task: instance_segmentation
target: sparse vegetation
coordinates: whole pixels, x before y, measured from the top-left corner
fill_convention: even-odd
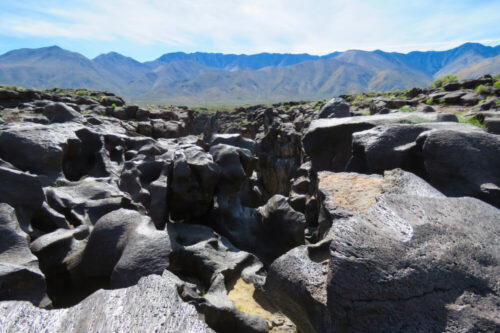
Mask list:
[[[445,76],[444,76],[434,81],[430,86],[430,88],[439,88],[449,83],[455,82],[459,82],[460,81],[459,77],[455,75],[450,74]]]
[[[478,119],[474,118],[469,118],[457,113],[456,115],[458,120],[459,120],[459,123],[466,123],[482,128],[484,128],[484,125]]]
[[[479,94],[484,94],[488,92],[488,87],[487,87],[484,85],[480,85],[476,87],[475,91]]]
[[[412,112],[413,110],[413,108],[407,105],[404,106],[399,109],[400,112]]]
[[[430,105],[434,104],[434,100],[431,96],[431,98],[427,99],[425,103],[428,105]]]
[[[493,86],[495,88],[500,88],[500,80],[499,80],[495,82]]]
[[[85,90],[77,90],[75,93],[76,95],[81,96],[85,96],[87,95],[87,91]]]

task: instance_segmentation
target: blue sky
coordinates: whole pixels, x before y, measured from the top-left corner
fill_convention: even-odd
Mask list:
[[[451,48],[469,41],[492,45],[500,45],[500,0],[416,0],[412,1],[390,0],[232,0],[143,0],[64,0],[0,0],[0,54],[19,48],[32,48],[55,45],[80,53],[91,58],[106,52],[115,51],[142,61],[152,60],[165,53],[178,51],[191,52],[255,53],[266,52],[322,54],[350,49],[397,51],[406,52],[413,50],[441,50]]]

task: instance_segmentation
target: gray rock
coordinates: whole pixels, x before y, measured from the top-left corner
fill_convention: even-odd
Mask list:
[[[247,149],[253,153],[254,151],[255,145],[254,141],[244,137],[238,133],[232,134],[213,134],[210,138],[209,142],[210,146],[221,144],[225,144],[245,149]]]
[[[15,210],[7,204],[0,203],[0,301],[11,300],[22,300],[29,301],[38,306],[46,306],[50,305],[50,301],[46,295],[46,290],[45,277],[38,267],[38,260],[30,251],[28,241],[28,235],[22,231],[16,217]]]
[[[352,146],[352,134],[372,128],[376,126],[385,124],[434,122],[443,121],[453,121],[457,122],[457,118],[453,115],[444,118],[436,113],[425,113],[412,112],[408,113],[397,113],[384,115],[364,116],[335,119],[326,119],[314,120],[302,138],[302,142],[305,153],[311,158],[312,168],[317,171],[322,170],[342,171],[345,170],[346,165],[351,156]]]
[[[258,209],[258,213],[260,213],[263,227],[263,231],[272,239],[273,245],[269,244],[269,248],[275,247],[275,253],[272,254],[276,256],[304,243],[304,232],[306,224],[305,218],[303,214],[296,211],[292,208],[285,197],[280,195],[275,195],[268,201],[266,205]]]
[[[265,286],[265,290],[269,297],[287,316],[293,320],[301,332],[330,332],[332,325],[331,316],[327,308],[326,287],[328,270],[329,242],[324,242],[316,245],[296,247],[274,261],[270,267]]]
[[[397,124],[378,126],[366,131],[357,132],[353,134],[353,141],[352,156],[347,166],[347,171],[352,171],[366,173],[383,173],[383,171],[399,168],[418,174],[425,174],[424,162],[421,156],[421,151],[416,141],[421,133],[431,130],[447,129],[466,133],[471,132],[482,132],[481,128],[468,124],[448,122],[442,123],[427,123],[411,125],[409,124]]]
[[[182,301],[177,291],[179,285],[183,283],[167,271],[163,276],[151,276],[141,279],[138,284],[130,288],[114,290],[100,290],[90,296],[79,304],[70,308],[49,311],[37,308],[26,302],[0,302],[0,332],[12,332],[16,331],[33,332],[108,332],[213,332],[200,318],[194,306]]]
[[[319,188],[324,195],[323,206],[332,225],[331,230],[317,246],[306,246],[295,248],[276,260],[271,266],[266,289],[301,330],[315,332],[415,332],[420,331],[433,332],[496,331],[500,325],[498,318],[498,279],[499,246],[495,236],[500,233],[498,224],[499,210],[476,199],[468,198],[447,198],[422,180],[412,174],[396,170],[385,173],[386,177],[320,172]],[[351,179],[344,184],[335,180],[343,177]]]
[[[52,123],[72,122],[70,121],[78,122],[83,120],[83,116],[78,112],[74,109],[66,104],[58,102],[56,103],[52,103],[43,108],[42,112],[48,119]]]
[[[131,208],[135,207],[126,193],[119,190],[110,179],[104,178],[92,178],[88,177],[76,182],[60,182],[53,187],[47,187],[44,189],[48,204],[54,211],[65,217],[70,224],[77,226],[84,224],[92,227],[102,216],[112,211],[122,208]]]
[[[426,171],[432,184],[448,195],[453,196],[474,196],[500,207],[500,203],[490,193],[481,191],[481,185],[489,183],[500,185],[500,161],[498,157],[500,153],[500,136],[480,131],[464,132],[449,130],[438,130],[421,134],[417,141],[422,143],[422,153]]]
[[[327,302],[334,324],[331,331],[397,332],[410,331],[440,332],[445,331],[461,332],[473,330],[482,331],[496,331],[500,326],[498,319],[498,277],[499,247],[494,236],[500,232],[498,224],[499,210],[476,199],[460,198],[429,197],[420,191],[392,194],[389,189],[366,213],[360,213],[352,217],[333,221],[333,227],[328,276]]]
[[[20,124],[10,125],[4,128],[0,132],[0,157],[6,161],[12,164],[21,170],[57,178],[62,172],[62,167],[61,163],[67,144],[69,138],[79,140],[74,133],[76,129],[82,127],[71,123],[65,123],[63,124],[53,124],[49,126],[26,124]],[[21,150],[24,154],[18,154]]]
[[[250,150],[222,144],[218,144],[211,147],[209,153],[214,157],[214,162],[218,164],[221,172],[221,181],[226,182],[226,185],[229,186],[237,191],[244,180],[251,176],[255,167],[256,163],[255,159]]]
[[[169,203],[170,215],[173,220],[188,220],[203,216],[212,205],[214,191],[219,179],[220,170],[210,154],[205,153],[200,147],[193,146],[183,150],[176,151],[172,171],[172,181],[169,189],[170,193]]]
[[[436,112],[434,108],[432,106],[428,105],[421,105],[423,106],[419,107],[418,112],[429,113],[431,113]]]
[[[175,273],[198,281],[201,286],[208,290],[218,275],[222,274],[228,283],[239,274],[246,275],[245,268],[250,271],[245,277],[255,283],[262,284],[264,279],[260,272],[262,265],[255,256],[247,252],[242,251],[237,248],[226,238],[221,236],[208,227],[200,225],[187,224],[181,223],[176,223],[172,224],[167,224],[167,230],[172,242],[172,254],[170,258],[170,262],[169,269]]]
[[[477,105],[478,102],[482,99],[480,95],[479,95],[475,93],[471,92],[461,96],[460,100],[461,104],[468,106],[472,106]]]
[[[466,93],[462,91],[456,91],[454,92],[448,93],[441,97],[439,100],[440,102],[441,100],[446,104],[459,104],[461,100],[462,96],[464,96]]]
[[[114,288],[121,288],[131,286],[137,283],[141,277],[154,274],[161,275],[165,269],[169,266],[169,257],[172,252],[170,238],[169,234],[165,231],[156,230],[154,223],[149,218],[145,218],[127,235],[126,239],[121,238],[119,242],[124,242],[125,246],[119,260],[114,267],[110,279],[110,286]]]
[[[105,215],[98,220],[90,236],[86,247],[83,253],[81,265],[83,273],[88,277],[109,277],[120,258],[127,243],[127,236],[145,219],[142,215],[135,211],[123,209],[119,209]]]
[[[486,130],[490,133],[500,135],[500,116],[497,118],[486,118],[484,121],[484,126]]]
[[[25,206],[34,209],[41,207],[45,197],[41,187],[41,183],[37,177],[27,173],[8,168],[0,167],[0,183],[2,184],[0,188],[0,202],[4,202],[14,207],[19,206]]]
[[[122,98],[121,98],[117,96],[103,96],[105,97],[101,98],[101,104],[107,106],[113,106],[113,104],[117,107],[123,106],[125,103]]]
[[[318,118],[336,118],[349,117],[351,113],[349,112],[350,108],[348,103],[344,99],[340,98],[333,98],[323,105],[319,112]]]

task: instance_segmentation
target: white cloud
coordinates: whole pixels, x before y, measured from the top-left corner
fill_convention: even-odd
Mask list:
[[[54,1],[32,2],[21,14],[11,13],[0,14],[0,29],[12,34],[45,37],[61,37],[74,39],[123,41],[145,46],[158,44],[172,47],[216,51],[228,53],[284,52],[325,54],[333,51],[356,48],[369,50],[382,49],[389,51],[409,51],[415,49],[443,49],[455,46],[463,41],[478,40],[493,40],[500,35],[497,14],[500,10],[499,2],[489,2],[485,5],[470,1],[444,1],[440,2],[423,0],[404,5],[395,0],[382,1],[342,0],[246,0],[183,0],[113,1],[89,0],[68,2]]]

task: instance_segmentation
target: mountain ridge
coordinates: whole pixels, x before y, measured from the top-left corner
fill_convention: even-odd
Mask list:
[[[101,54],[92,59],[56,46],[34,49],[25,48],[10,51],[0,56],[0,83],[31,88],[84,88],[109,90],[123,95],[127,100],[144,103],[204,105],[274,102],[295,99],[320,99],[344,93],[353,93],[371,90],[380,91],[410,88],[414,86],[426,86],[436,78],[447,74],[464,73],[469,76],[476,76],[475,65],[489,59],[488,68],[497,68],[496,63],[500,61],[500,46],[487,46],[477,43],[466,43],[453,49],[442,51],[415,51],[407,53],[354,50],[335,52],[326,55],[263,53],[247,55],[196,52],[192,53],[177,52],[167,53],[151,61],[141,62],[116,52]]]

